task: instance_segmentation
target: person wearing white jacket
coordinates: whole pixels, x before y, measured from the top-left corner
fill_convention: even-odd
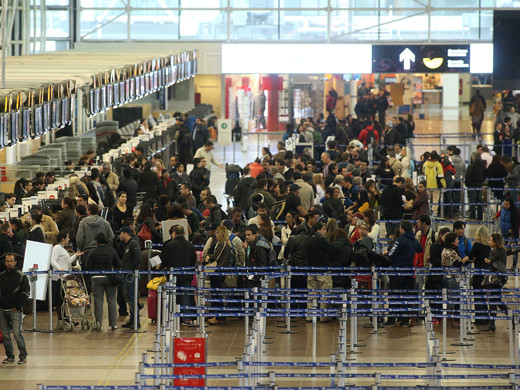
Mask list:
[[[71,256],[65,248],[69,244],[70,238],[68,232],[61,230],[57,236],[57,243],[53,248],[51,256],[51,266],[54,271],[65,271],[80,270],[81,268],[78,261],[76,262],[77,257],[83,254],[83,252],[77,252]],[[57,314],[58,320],[62,320],[62,310],[61,310],[63,302],[61,280],[60,275],[54,274],[52,278],[53,298],[53,302],[55,303],[57,310]]]
[[[407,147],[403,147],[400,152],[401,158],[402,171],[401,176],[406,179],[406,178],[410,178],[412,176],[411,169],[411,160],[410,149]]]

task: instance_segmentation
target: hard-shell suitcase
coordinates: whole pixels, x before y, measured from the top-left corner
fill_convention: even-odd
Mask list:
[[[149,289],[148,294],[148,305],[147,303],[148,309],[148,318],[152,320],[152,321],[156,321],[157,319],[157,311],[158,299],[157,292]]]

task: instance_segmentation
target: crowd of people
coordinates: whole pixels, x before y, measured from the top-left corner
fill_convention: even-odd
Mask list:
[[[426,152],[416,162],[405,142],[412,137],[415,126],[412,118],[395,117],[386,123],[372,111],[361,111],[356,119],[337,120],[333,109],[326,118],[322,115],[302,120],[295,132],[289,125],[285,139],[294,135],[324,151],[316,155],[308,151],[298,154],[286,149],[282,140],[274,154],[266,147],[259,158],[242,168],[240,180],[235,179],[229,192],[233,206],[224,209],[211,189],[211,165],[223,167],[213,156],[213,146],[200,120],[188,134],[181,118],[171,130],[180,145],[179,153],[167,162],[153,156],[145,156],[142,147],[124,157],[121,175],[117,175],[108,163],[97,166],[92,152],[81,158],[80,166],[89,166],[85,174],[70,164],[66,173],[71,186],[60,197],[60,201],[33,207],[22,216],[0,225],[0,254],[5,256],[5,268],[0,270],[0,277],[26,279],[21,272],[27,240],[53,244],[51,264],[54,271],[69,271],[76,269],[99,271],[121,269],[129,273],[118,278],[95,274],[89,282],[95,309],[95,317],[100,329],[103,322],[103,296],[107,296],[109,328],[117,330],[117,314],[130,317],[123,327],[139,327],[142,304],[134,304],[134,270],[147,269],[144,248],[145,241],[163,244],[160,269],[193,266],[199,261],[208,266],[254,267],[287,264],[298,266],[351,267],[375,264],[409,268],[466,266],[473,261],[476,268],[506,271],[505,239],[518,239],[519,213],[516,207],[520,170],[515,160],[506,155],[493,154],[485,145],[478,145],[467,166],[462,158],[460,149],[454,146],[443,152]],[[439,213],[441,188],[481,188],[486,181],[504,205],[496,216],[502,233],[491,234],[485,226],[480,226],[474,240],[465,236],[465,221],[470,218],[483,219],[483,206],[472,205],[467,216],[459,206],[461,192],[445,191],[444,215],[458,219],[450,222],[451,227],[434,232],[430,215]],[[13,300],[4,298],[4,287],[0,285],[0,329],[4,333],[7,358],[4,363],[15,362],[9,335],[13,329],[20,349],[20,362],[25,362],[26,353],[12,313],[7,310],[20,311],[27,296],[21,296],[14,307]],[[40,173],[33,178],[21,178],[0,206],[3,211],[17,206],[22,200],[53,184],[57,177],[54,172]],[[459,274],[442,276],[417,277],[407,276],[389,277],[389,289],[457,289]],[[292,287],[309,289],[348,288],[351,282],[349,277],[318,276],[292,278]],[[262,277],[250,278],[209,276],[211,287],[259,287]],[[53,288],[58,319],[68,321],[61,308],[61,279],[55,276]],[[186,220],[187,229],[180,224],[172,226],[167,233],[169,240],[163,242],[162,222],[168,220]],[[488,285],[483,278],[474,277],[474,288],[497,288],[506,282],[503,278]],[[409,318],[396,316],[386,319],[386,324],[410,325]],[[483,203],[482,191],[470,190],[468,196],[471,203]],[[220,314],[208,320],[211,325],[225,324],[226,317]],[[181,322],[188,326],[195,324],[193,314],[186,312]],[[178,276],[179,286],[191,286],[192,277]],[[481,310],[505,310],[505,305],[496,302]],[[182,294],[183,306],[188,306],[194,297]],[[387,247],[380,245],[384,236],[390,241]],[[485,330],[494,330],[494,323],[490,320]],[[411,179],[416,171],[420,179],[417,184]],[[360,286],[367,286],[369,281],[360,278]],[[197,257],[197,245],[202,246],[202,253]],[[191,144],[188,151],[182,143]]]

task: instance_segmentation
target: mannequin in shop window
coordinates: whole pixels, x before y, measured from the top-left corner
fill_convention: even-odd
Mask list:
[[[266,128],[265,114],[266,104],[266,96],[263,90],[261,90],[259,96],[258,96],[259,116],[259,127],[260,127],[264,129]]]

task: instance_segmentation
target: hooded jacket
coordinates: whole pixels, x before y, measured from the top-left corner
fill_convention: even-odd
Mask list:
[[[15,308],[19,311],[21,311],[24,304],[30,294],[30,285],[27,276],[21,271],[16,269],[11,271],[6,270],[0,273],[0,309],[11,309]]]
[[[139,238],[136,236],[131,236],[130,240],[126,244],[126,246],[122,258],[122,270],[139,270],[142,258],[142,254],[141,251]]]
[[[413,231],[403,233],[399,238],[398,238],[391,248],[389,252],[389,256],[392,261],[393,267],[414,267],[414,259],[415,253],[421,253],[423,250],[418,240],[414,236]]]
[[[467,188],[481,188],[486,178],[486,168],[484,164],[484,161],[480,159],[477,159],[469,165],[466,171],[465,178],[465,184]]]
[[[456,171],[455,176],[456,179],[460,179],[464,178],[466,171],[466,165],[464,161],[460,156],[461,155],[453,155],[449,157],[449,158],[452,164]]]
[[[98,215],[91,215],[82,219],[79,224],[78,231],[76,237],[76,242],[79,250],[88,250],[92,249],[96,246],[94,238],[97,233],[104,233],[108,240],[108,241],[112,241],[114,237],[114,234],[109,223]]]
[[[423,172],[426,176],[427,186],[428,189],[438,189],[439,187],[437,181],[437,176],[441,180],[444,189],[446,187],[446,183],[444,177],[444,171],[442,166],[440,162],[428,160],[424,163],[423,168]]]

